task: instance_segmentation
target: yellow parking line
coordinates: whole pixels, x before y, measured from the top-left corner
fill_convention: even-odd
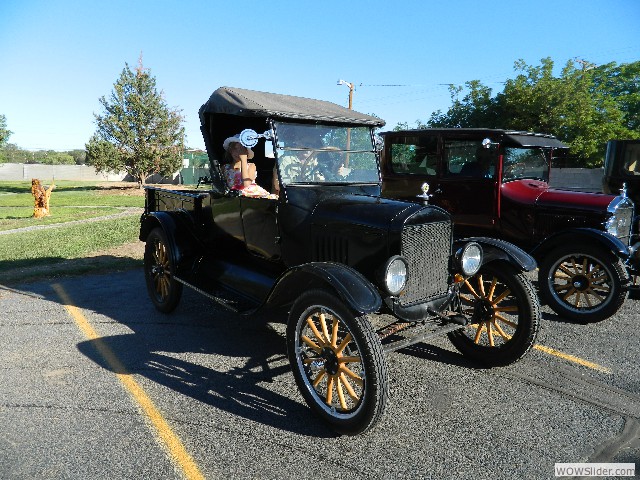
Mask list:
[[[67,310],[85,336],[94,342],[95,348],[114,372],[118,378],[153,426],[158,436],[168,451],[172,460],[183,472],[188,480],[205,478],[181,442],[150,398],[143,389],[134,379],[114,353],[99,336],[78,307],[74,306],[63,287],[57,283],[51,286],[64,303]]]
[[[601,372],[609,374],[613,372],[608,368],[593,362],[588,361],[576,356],[562,352],[553,348],[535,343],[533,348],[550,355],[555,356],[564,360],[578,364]],[[509,340],[513,337],[505,333],[505,339]],[[478,324],[472,324],[466,326],[477,328]]]
[[[593,362],[588,361],[576,356],[568,354],[562,352],[546,346],[538,344],[534,344],[534,348],[538,350],[553,356],[584,366],[601,372],[609,374],[613,372],[608,368]]]

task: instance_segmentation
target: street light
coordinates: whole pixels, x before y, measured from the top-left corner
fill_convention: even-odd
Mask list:
[[[352,83],[346,82],[347,81],[341,79],[337,81],[337,85],[345,85],[349,87],[349,95],[348,108],[352,110],[352,106],[353,92],[356,86]]]

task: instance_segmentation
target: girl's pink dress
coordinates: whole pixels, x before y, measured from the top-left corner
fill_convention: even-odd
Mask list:
[[[232,190],[239,190],[243,196],[263,198],[278,199],[277,195],[270,193],[262,187],[256,184],[254,180],[250,186],[243,186],[241,171],[234,169],[231,165],[227,164],[224,166],[226,181]]]

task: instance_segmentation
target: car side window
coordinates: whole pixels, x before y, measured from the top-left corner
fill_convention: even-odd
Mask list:
[[[481,140],[445,140],[444,145],[445,176],[460,176],[476,178],[492,178],[495,173],[495,157],[490,150],[483,147]]]
[[[391,146],[391,166],[394,173],[399,173],[429,175],[435,175],[437,170],[438,157],[437,150],[437,138],[433,137],[419,137],[402,139],[404,143],[393,143]]]
[[[623,162],[624,174],[631,175],[640,175],[640,144],[637,145],[629,144],[626,149]]]

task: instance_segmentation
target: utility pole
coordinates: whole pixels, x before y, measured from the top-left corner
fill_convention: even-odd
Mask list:
[[[352,110],[353,94],[355,87],[356,86],[352,83],[347,82],[341,79],[337,81],[337,85],[345,85],[349,87],[348,108]]]

